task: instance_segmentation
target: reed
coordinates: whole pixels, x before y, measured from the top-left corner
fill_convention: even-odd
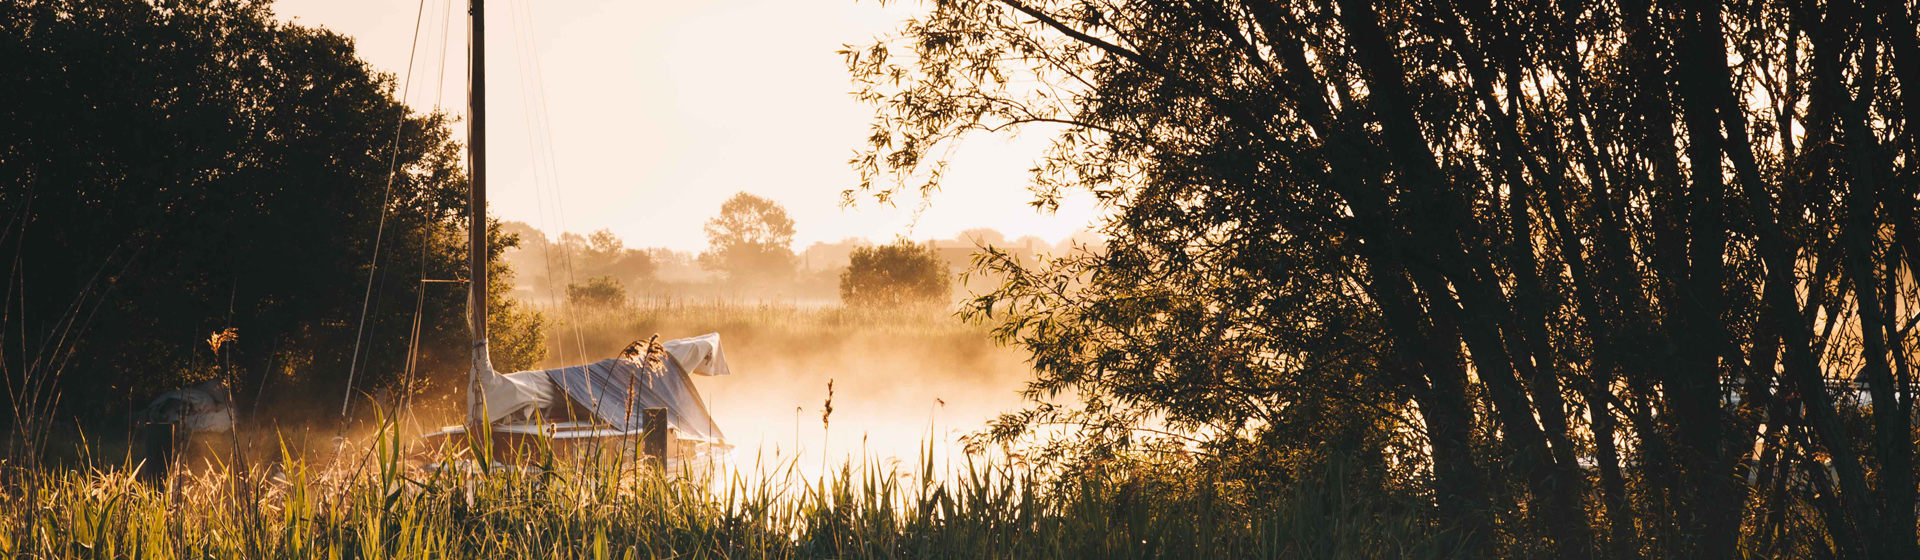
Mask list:
[[[806,480],[791,463],[756,457],[691,476],[669,476],[653,470],[621,468],[620,458],[566,465],[546,457],[537,468],[427,468],[428,463],[458,464],[460,457],[411,443],[390,424],[365,446],[340,450],[330,460],[310,462],[283,442],[279,459],[242,473],[220,467],[180,476],[159,488],[134,480],[131,462],[69,470],[13,469],[0,514],[0,555],[39,558],[641,558],[846,559],[1049,558],[1444,558],[1421,543],[1434,542],[1420,516],[1371,496],[1348,495],[1337,481],[1273,503],[1256,504],[1226,485],[1173,472],[1120,468],[1063,482],[1012,460],[977,454],[945,476],[934,465],[930,446],[915,464],[852,461],[827,474]]]
[[[818,347],[823,341],[878,337],[932,344],[948,344],[982,352],[992,347],[985,327],[958,320],[951,309],[920,307],[892,309],[869,309],[730,299],[641,297],[613,306],[536,305],[552,323],[547,332],[550,363],[579,355],[603,357],[651,333],[723,333],[730,341],[792,343],[802,347]]]

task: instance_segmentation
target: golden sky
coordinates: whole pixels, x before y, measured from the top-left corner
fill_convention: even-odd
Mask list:
[[[1028,207],[1027,173],[1050,131],[1035,130],[1017,138],[983,135],[968,139],[927,210],[915,219],[916,196],[889,208],[867,201],[852,210],[839,207],[839,192],[857,183],[857,173],[846,163],[868,134],[873,109],[854,101],[843,61],[835,52],[845,44],[863,45],[890,31],[920,6],[845,0],[494,0],[487,3],[490,197],[493,214],[550,231],[612,230],[633,246],[657,246],[693,251],[706,248],[701,226],[732,193],[743,190],[776,200],[788,208],[797,225],[796,250],[814,242],[862,236],[883,241],[903,234],[918,239],[951,237],[963,229],[992,226],[1011,238],[1034,234],[1053,241],[1086,228],[1095,213],[1090,197],[1073,198],[1057,215],[1040,214]],[[365,61],[404,80],[419,0],[279,0],[274,7],[280,18],[352,36]],[[406,100],[419,111],[431,108],[438,90],[443,107],[464,111],[466,27],[465,0],[427,0]],[[540,120],[537,87],[545,92],[545,120]],[[527,69],[535,58],[540,66],[538,82]],[[447,52],[442,70],[442,28]]]

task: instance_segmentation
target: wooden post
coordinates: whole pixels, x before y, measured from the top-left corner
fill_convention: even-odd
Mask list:
[[[144,461],[139,473],[140,478],[151,484],[165,485],[174,460],[176,451],[175,430],[175,423],[151,422],[144,425],[143,429],[146,448]]]
[[[644,451],[652,463],[664,473],[666,467],[666,455],[668,447],[666,408],[645,408],[643,412],[643,439]]]

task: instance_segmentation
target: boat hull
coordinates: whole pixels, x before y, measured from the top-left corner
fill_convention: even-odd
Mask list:
[[[603,425],[595,426],[572,423],[545,423],[541,424],[510,424],[489,426],[487,443],[479,445],[464,426],[448,426],[421,437],[431,448],[438,450],[443,458],[452,459],[471,449],[471,457],[485,455],[493,464],[526,467],[563,466],[568,467],[630,465],[638,463],[665,467],[670,474],[707,470],[710,466],[730,460],[733,447],[722,442],[680,437],[676,430],[668,430],[662,456],[656,457],[646,452],[643,433],[639,431],[619,431]]]

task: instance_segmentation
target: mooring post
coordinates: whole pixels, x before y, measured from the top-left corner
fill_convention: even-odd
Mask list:
[[[644,408],[643,413],[643,439],[644,451],[655,466],[665,472],[668,440],[666,408]]]
[[[146,449],[144,461],[139,473],[141,478],[151,484],[162,485],[166,483],[174,458],[177,444],[175,440],[175,423],[151,422],[144,425],[144,435]]]

